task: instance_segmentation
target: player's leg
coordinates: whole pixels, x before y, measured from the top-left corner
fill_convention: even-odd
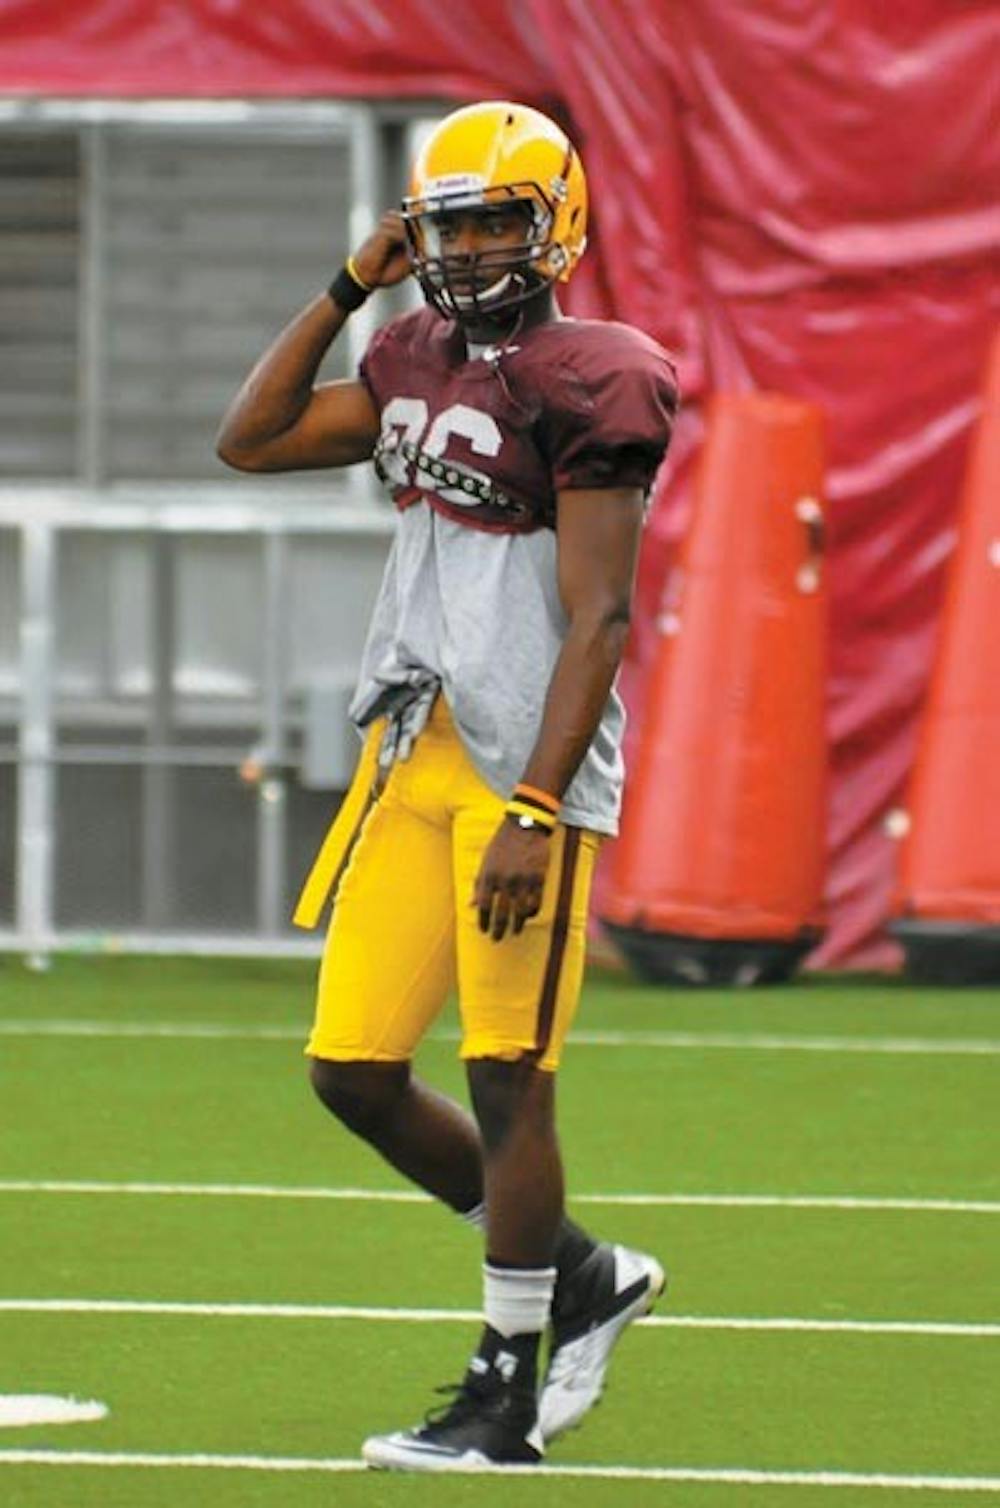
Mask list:
[[[396,1170],[460,1214],[478,1201],[482,1178],[479,1135],[474,1122],[462,1108],[412,1075],[409,1063],[394,1064],[360,1061],[342,1062],[313,1058],[309,1073],[316,1095],[347,1129],[366,1140]]]
[[[312,1084],[321,1101],[347,1128],[364,1139],[402,1173],[458,1211],[466,1210],[481,1200],[481,1159],[478,1129],[468,1113],[412,1076],[410,1061],[414,1048],[440,1009],[454,981],[454,898],[450,851],[450,820],[441,803],[450,785],[450,746],[442,748],[433,717],[409,762],[394,769],[381,799],[364,815],[339,882],[320,973],[315,1024],[307,1048]]]
[[[508,1267],[555,1267],[557,1243],[563,1216],[564,1180],[555,1122],[555,1074],[539,1070],[533,1058],[527,1055],[515,1061],[484,1057],[466,1063],[470,1092],[483,1144],[486,1251],[491,1262]]]
[[[483,1268],[485,1327],[451,1407],[428,1420],[419,1428],[368,1440],[363,1450],[368,1463],[386,1468],[445,1470],[460,1464],[534,1464],[542,1458],[543,1444],[538,1425],[537,1364],[539,1344],[548,1320],[555,1278],[552,1260],[562,1208],[562,1174],[554,1132],[553,1075],[539,1071],[531,1060],[505,1061],[483,1058],[469,1064],[469,1081],[484,1146],[486,1208],[489,1212],[490,1254]],[[534,1176],[527,1183],[514,1169],[520,1158],[530,1159]],[[500,1223],[493,1212],[499,1207],[506,1218]]]
[[[647,1308],[663,1276],[651,1258],[638,1285],[622,1292],[614,1249],[597,1243],[562,1215],[562,1174],[554,1118],[554,1069],[578,999],[584,960],[587,902],[597,842],[590,834],[560,829],[553,840],[553,856],[540,914],[519,935],[495,944],[479,932],[469,901],[480,859],[502,815],[502,802],[487,789],[466,761],[465,778],[455,780],[455,886],[459,985],[471,1091],[484,1142],[486,1208],[467,1212],[486,1228],[488,1260],[484,1268],[485,1331],[452,1406],[416,1429],[368,1439],[363,1452],[370,1464],[388,1468],[442,1470],[472,1459],[496,1464],[538,1461],[542,1450],[535,1385],[538,1345],[551,1309],[561,1317],[553,1336],[549,1375],[562,1356],[564,1364],[557,1374],[561,1393],[573,1394],[573,1344],[581,1333],[603,1332],[598,1368],[588,1364],[581,1415],[599,1395],[610,1349],[625,1323]],[[558,1429],[568,1427],[566,1409],[557,1410]],[[618,1326],[611,1335],[607,1321],[613,1310]],[[541,1400],[545,1418],[548,1385]]]
[[[551,1320],[551,1346],[538,1408],[538,1424],[545,1444],[579,1423],[601,1395],[612,1349],[623,1331],[635,1319],[648,1312],[664,1287],[664,1272],[654,1257],[620,1246],[597,1241],[559,1217],[562,1205],[562,1171],[555,1121],[555,1073],[542,1071],[526,1060],[515,1063],[480,1058],[467,1066],[485,1149],[486,1204],[490,1212],[485,1279],[487,1324],[515,1337],[509,1344],[532,1374],[537,1361],[539,1334]],[[551,1314],[527,1309],[523,1300],[534,1292],[550,1295]],[[551,1288],[536,1279],[537,1270],[560,1259],[564,1267],[555,1266]],[[584,1252],[568,1266],[565,1254],[571,1240]],[[529,1327],[519,1337],[515,1327]]]
[[[538,1461],[542,1450],[537,1428],[536,1372],[538,1344],[548,1319],[555,1277],[553,1257],[562,1214],[562,1174],[555,1138],[551,1075],[536,1067],[537,1009],[560,881],[554,876],[547,887],[545,936],[534,926],[496,946],[478,932],[470,902],[478,863],[502,817],[503,804],[473,770],[455,738],[460,761],[453,787],[455,814],[453,892],[458,943],[459,993],[463,1003],[463,1055],[475,1058],[469,1069],[471,1093],[484,1146],[485,1182],[478,1192],[479,1220],[487,1225],[487,1252],[492,1259],[483,1270],[487,1328],[451,1409],[417,1429],[368,1440],[363,1451],[370,1464],[391,1468],[442,1469],[470,1457],[501,1463]],[[509,985],[510,965],[528,957],[534,978],[514,1015],[511,1037],[502,1036],[506,1012],[498,1011],[499,1029],[473,1012],[473,1031],[464,996],[479,997],[485,973]],[[526,1182],[518,1160],[530,1160],[533,1176]],[[566,839],[561,833],[555,841],[561,859]],[[500,1210],[507,1225],[497,1225]],[[547,1005],[549,1027],[554,1011]]]
[[[560,828],[555,835],[541,911],[519,935],[494,944],[476,929],[473,918],[459,925],[457,942],[464,1031],[463,1050],[485,1147],[487,1320],[500,1318],[508,1334],[518,1309],[504,1313],[502,1297],[527,1293],[546,1260],[556,1268],[551,1293],[552,1343],[538,1411],[542,1437],[548,1440],[579,1421],[600,1395],[612,1347],[629,1322],[648,1310],[663,1285],[662,1269],[654,1259],[594,1240],[562,1215],[562,1173],[555,1119],[555,1078],[564,1042],[578,1004],[584,967],[589,893],[598,843],[589,832]],[[539,1314],[521,1305],[521,1314],[540,1329]],[[523,1342],[528,1360],[537,1349],[537,1334]]]
[[[586,882],[595,844],[580,868],[580,837],[558,833],[540,918],[498,945],[479,933],[470,902],[477,864],[502,814],[502,804],[472,773],[455,822],[455,881],[459,987],[463,1018],[463,1056],[467,1058],[470,1089],[483,1142],[486,1250],[484,1269],[485,1330],[451,1408],[418,1429],[370,1439],[363,1450],[369,1463],[389,1468],[443,1470],[462,1462],[482,1460],[498,1464],[538,1461],[543,1453],[537,1418],[537,1356],[552,1304],[562,1213],[562,1172],[555,1130],[553,1073],[538,1064],[550,1046],[554,1060],[569,1017],[574,972],[578,989],[582,953]],[[569,922],[578,871],[577,927]],[[575,1233],[587,1256],[594,1244],[581,1233]]]

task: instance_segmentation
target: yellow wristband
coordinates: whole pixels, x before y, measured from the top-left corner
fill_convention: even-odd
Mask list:
[[[352,254],[347,257],[345,264],[346,271],[351,278],[363,292],[368,293],[375,291],[374,286],[366,283],[359,273],[355,257]]]
[[[538,827],[548,833],[554,832],[557,822],[555,815],[514,799],[506,804],[505,813],[513,818],[522,825],[527,826]]]

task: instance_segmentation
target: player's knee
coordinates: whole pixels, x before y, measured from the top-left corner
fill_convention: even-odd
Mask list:
[[[309,1070],[312,1087],[322,1103],[348,1130],[368,1140],[376,1139],[394,1115],[399,1101],[409,1081],[409,1065],[349,1061],[343,1062],[312,1058]]]
[[[533,1055],[526,1054],[522,1059],[513,1061],[490,1059],[471,1060],[467,1066],[471,1097],[485,1148],[488,1154],[498,1151],[515,1127],[532,1136],[550,1136],[554,1129],[554,1075],[539,1070]]]

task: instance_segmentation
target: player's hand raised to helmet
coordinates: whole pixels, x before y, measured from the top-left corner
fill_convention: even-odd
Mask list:
[[[354,264],[361,279],[371,288],[393,286],[403,281],[412,271],[405,228],[401,212],[391,209],[383,214],[376,227],[354,254]]]

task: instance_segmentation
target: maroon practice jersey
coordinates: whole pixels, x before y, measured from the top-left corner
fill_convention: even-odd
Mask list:
[[[677,406],[676,374],[668,356],[653,339],[621,323],[559,319],[514,334],[506,344],[478,349],[470,359],[462,330],[427,307],[395,319],[374,334],[360,372],[380,412],[382,427],[375,453],[375,467],[401,510],[423,501],[447,517],[480,530],[518,534],[555,526],[557,492],[565,488],[648,487],[666,451]]]

